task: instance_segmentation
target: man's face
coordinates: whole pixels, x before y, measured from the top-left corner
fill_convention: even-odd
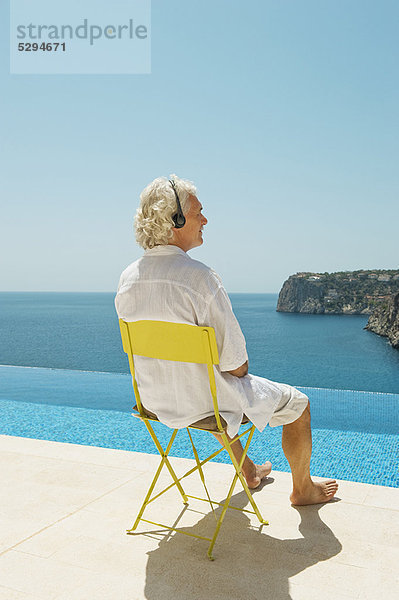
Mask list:
[[[186,252],[195,247],[199,246],[203,243],[202,228],[207,224],[207,220],[202,213],[202,208],[201,204],[195,196],[190,196],[190,200],[191,200],[189,212],[185,215],[186,221],[184,227],[179,229],[173,228],[173,232],[174,234],[171,243],[178,246]]]

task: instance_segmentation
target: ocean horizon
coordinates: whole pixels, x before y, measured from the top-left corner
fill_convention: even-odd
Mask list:
[[[399,393],[399,351],[392,348],[386,339],[364,329],[368,319],[368,315],[314,315],[276,312],[278,294],[229,293],[233,308],[246,339],[251,373],[291,385],[324,388]],[[123,373],[129,373],[128,362],[121,345],[117,315],[114,308],[114,292],[0,292],[0,364],[31,367],[41,367],[71,370]]]

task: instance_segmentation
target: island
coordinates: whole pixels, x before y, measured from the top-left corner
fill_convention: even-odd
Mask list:
[[[328,273],[301,272],[290,276],[284,283],[279,294],[277,305],[277,312],[321,314],[360,314],[369,315],[379,307],[387,306],[393,295],[399,292],[399,269],[397,270],[369,270],[347,271]]]

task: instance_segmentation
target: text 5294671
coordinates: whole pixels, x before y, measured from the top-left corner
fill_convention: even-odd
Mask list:
[[[54,43],[56,42],[50,43],[51,42],[46,43],[44,42],[40,44],[36,43],[30,43],[27,42],[23,43],[18,43],[18,51],[32,52],[42,51],[47,52],[66,51],[66,42],[60,43]]]

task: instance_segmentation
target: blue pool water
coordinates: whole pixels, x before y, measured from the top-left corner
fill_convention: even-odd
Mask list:
[[[0,434],[11,435],[128,450],[158,453],[140,420],[130,417],[133,395],[130,376],[125,374],[1,366],[0,371]],[[399,394],[394,394],[308,388],[300,387],[310,398],[312,410],[313,442],[314,446],[311,466],[312,474],[388,486],[399,486],[398,466]],[[289,471],[289,467],[281,449],[281,428],[268,428],[262,433],[256,432],[252,441],[250,455],[257,463],[270,458],[276,470]],[[184,429],[176,438],[171,456],[191,457],[191,445]],[[213,436],[195,430],[194,435],[203,454],[219,447]],[[155,422],[154,427],[165,445],[171,430]],[[223,452],[215,459],[221,462],[229,462]]]

